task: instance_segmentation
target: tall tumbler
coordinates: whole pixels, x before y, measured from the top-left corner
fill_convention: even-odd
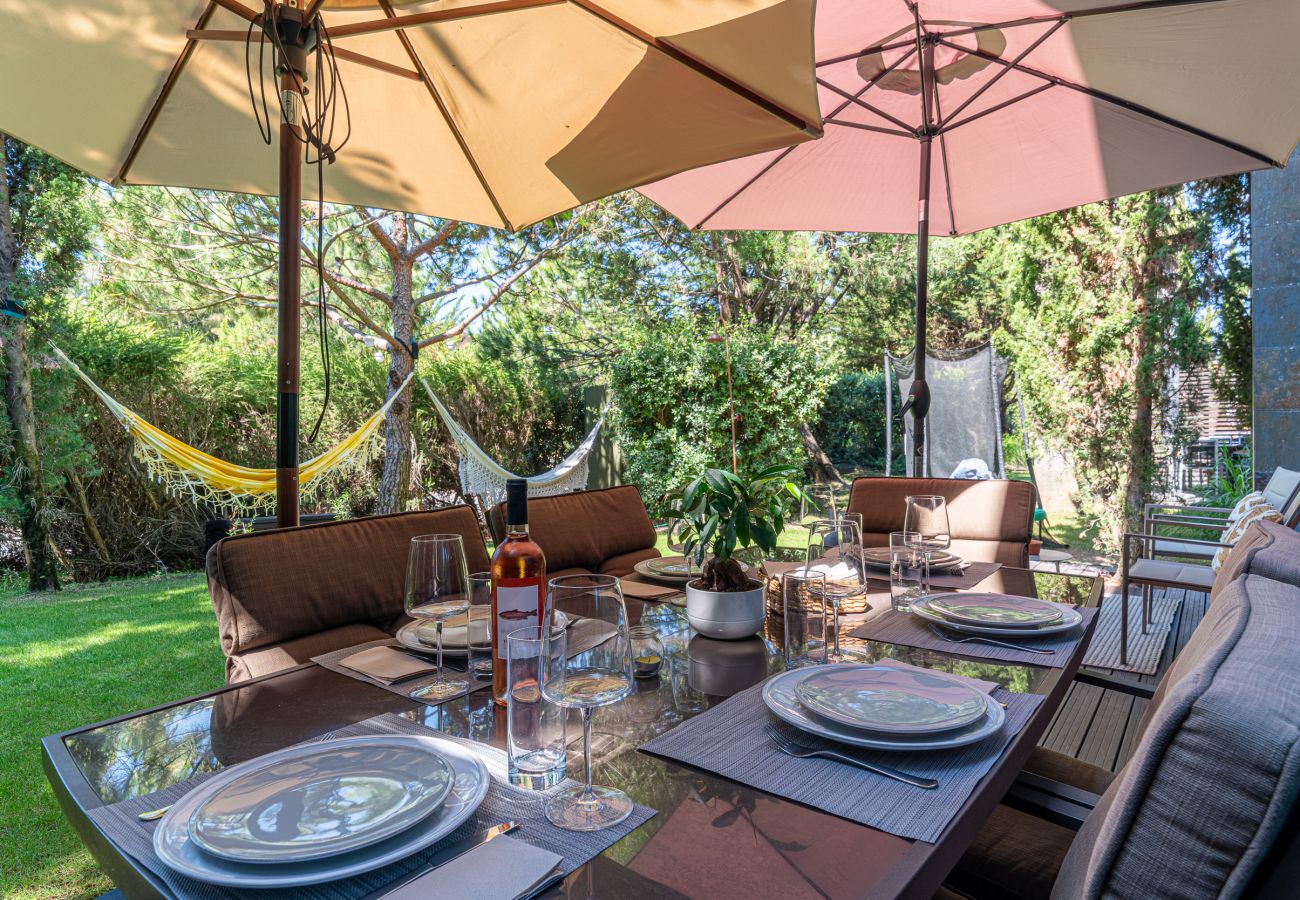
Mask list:
[[[781,579],[783,603],[784,657],[787,669],[822,664],[827,662],[825,574],[795,570],[783,574]]]
[[[543,789],[556,786],[564,779],[566,767],[566,710],[550,701],[543,695],[542,686],[548,674],[564,668],[567,637],[562,631],[548,643],[542,640],[542,625],[525,625],[506,635],[507,669],[507,744],[510,782],[532,789]]]

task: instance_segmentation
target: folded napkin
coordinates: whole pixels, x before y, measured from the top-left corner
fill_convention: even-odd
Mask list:
[[[392,684],[436,671],[437,666],[430,662],[413,657],[390,646],[379,646],[360,651],[338,660],[340,665],[361,673],[384,684]]]
[[[621,590],[625,596],[645,600],[660,600],[683,593],[684,588],[680,586],[671,586],[655,584],[627,578],[621,578]]]
[[[533,894],[565,860],[561,856],[507,836],[500,836],[449,862],[385,895],[389,900],[425,900],[437,897],[478,897],[496,900],[520,900]]]

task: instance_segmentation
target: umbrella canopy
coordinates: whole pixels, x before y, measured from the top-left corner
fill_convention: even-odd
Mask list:
[[[813,139],[821,134],[820,109],[813,80],[813,0],[435,0],[266,0],[252,7],[241,0],[8,0],[0,3],[0,83],[15,87],[0,93],[0,130],[113,184],[154,184],[280,195],[279,336],[277,434],[277,517],[280,525],[297,525],[300,255],[303,156],[330,161],[328,178],[309,179],[307,198],[414,212],[515,230],[581,203],[700,165]]]
[[[666,0],[524,0],[423,2],[315,0],[337,60],[351,115],[351,140],[327,173],[327,201],[429,214],[516,229],[600,196],[692,167],[820,135],[819,109],[811,74],[813,0],[714,0],[699,4]],[[276,150],[257,139],[245,65],[250,23],[265,12],[261,4],[223,0],[58,0],[0,4],[0,83],[20,87],[0,95],[0,129],[113,184],[159,184],[270,194],[279,190]],[[252,65],[260,61],[255,32]],[[272,53],[259,54],[268,68]]]
[[[640,191],[693,228],[918,232],[917,369],[912,395],[918,473],[924,445],[926,244],[930,231],[956,235],[1112,197],[1213,176],[1284,164],[1300,136],[1300,58],[1292,37],[1300,28],[1300,3],[1290,0],[1015,0],[820,0],[816,28],[817,83],[826,130],[823,140],[704,167],[649,185]]]

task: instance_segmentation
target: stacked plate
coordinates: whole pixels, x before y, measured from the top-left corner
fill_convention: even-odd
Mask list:
[[[930,564],[932,571],[949,572],[959,571],[964,562],[962,558],[954,554],[944,551],[936,551],[931,554]],[[864,561],[871,568],[887,571],[890,569],[890,551],[888,547],[873,547],[864,549]]]
[[[682,585],[699,577],[702,569],[682,556],[656,558],[640,561],[634,565],[634,570],[647,579],[667,584]]]
[[[941,593],[913,601],[911,611],[919,617],[957,632],[1014,639],[1039,637],[1068,631],[1082,623],[1082,615],[1074,608],[1029,597],[989,593]]]
[[[469,625],[470,620],[489,619],[491,614],[488,606],[471,607],[468,613],[452,617],[444,622],[442,639],[444,656],[453,658],[466,656],[468,651]],[[427,655],[436,653],[436,623],[428,620],[414,620],[402,626],[393,636],[403,647],[414,652]],[[562,625],[566,625],[569,619],[564,613],[556,611],[557,621]]]
[[[879,664],[843,664],[791,670],[773,677],[764,685],[763,700],[769,709],[788,724],[815,735],[854,746],[898,751],[946,749],[972,744],[996,732],[1006,719],[1002,707],[980,688],[965,679],[938,672]]]
[[[250,888],[295,887],[357,875],[403,859],[447,836],[473,814],[486,796],[490,778],[482,761],[462,745],[432,737],[391,735],[344,738],[288,748],[225,770],[206,781],[175,803],[159,824],[153,836],[154,851],[165,864],[184,875],[218,885]]]

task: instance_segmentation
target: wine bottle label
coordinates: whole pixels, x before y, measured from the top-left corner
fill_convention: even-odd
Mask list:
[[[511,632],[522,627],[531,626],[535,630],[539,624],[539,584],[533,584],[525,586],[509,586],[497,585],[497,600],[496,645],[498,658],[502,660],[506,659],[506,636]]]

